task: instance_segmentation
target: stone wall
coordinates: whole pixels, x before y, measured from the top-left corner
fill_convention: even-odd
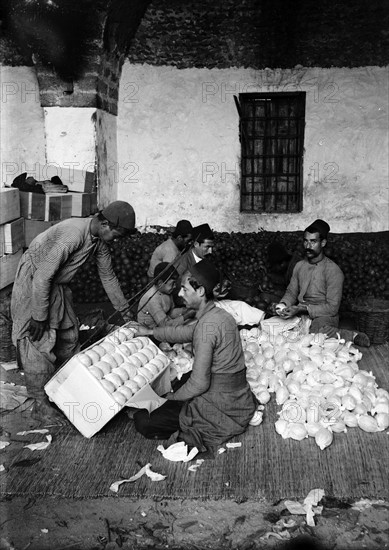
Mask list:
[[[178,219],[186,218],[197,224],[208,222],[218,231],[256,231],[261,227],[271,231],[300,229],[317,217],[328,219],[334,232],[377,231],[388,229],[388,176],[387,153],[388,148],[387,105],[388,86],[386,69],[375,67],[348,69],[304,69],[259,71],[240,69],[182,69],[129,64],[124,64],[120,86],[118,126],[119,197],[134,205],[140,224],[174,225]],[[295,214],[249,214],[240,212],[240,149],[237,114],[232,95],[245,92],[306,91],[305,152],[303,174],[303,212]]]
[[[129,60],[134,63],[145,63],[153,65],[169,65],[181,68],[197,67],[216,68],[240,67],[257,69],[272,68],[291,68],[298,64],[307,67],[338,67],[383,66],[388,64],[389,38],[389,12],[385,0],[355,0],[351,3],[347,0],[323,0],[319,2],[312,0],[249,0],[216,2],[212,0],[154,0],[148,8],[129,51]]]

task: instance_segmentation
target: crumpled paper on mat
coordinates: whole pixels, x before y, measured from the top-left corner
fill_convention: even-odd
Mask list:
[[[198,449],[195,447],[188,453],[188,446],[182,441],[170,445],[166,450],[161,444],[157,448],[166,459],[172,461],[177,462],[181,461],[183,462],[187,462],[193,459],[198,453]]]
[[[0,382],[0,408],[7,410],[12,410],[16,408],[26,401],[28,397],[27,390],[25,386],[16,385],[11,383]]]
[[[195,472],[196,472],[199,467],[203,464],[204,460],[205,459],[197,459],[195,464],[192,465],[188,467],[188,471]]]
[[[44,434],[49,432],[49,430],[45,428],[43,429],[38,429],[23,431],[19,432],[15,435],[24,436],[29,434],[38,433]]]
[[[110,490],[117,493],[120,485],[124,483],[133,482],[135,481],[144,475],[148,476],[148,477],[154,481],[160,481],[164,480],[167,476],[151,471],[151,463],[148,463],[143,467],[134,475],[127,479],[114,482],[110,487]]]
[[[325,493],[323,489],[314,489],[310,491],[302,504],[297,501],[293,501],[285,500],[284,503],[286,507],[291,514],[300,515],[306,515],[306,519],[307,525],[311,526],[311,527],[315,526],[314,517],[315,514],[320,515],[323,509],[323,506],[317,506],[318,502],[322,499]]]
[[[27,445],[24,446],[24,448],[27,448],[33,451],[36,450],[43,450],[47,448],[51,443],[52,441],[52,437],[51,435],[47,435],[46,438],[47,442],[40,442]]]

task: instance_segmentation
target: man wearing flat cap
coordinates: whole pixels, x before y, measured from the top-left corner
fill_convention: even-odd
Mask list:
[[[213,253],[214,245],[214,234],[209,225],[207,224],[203,224],[193,228],[192,234],[193,240],[193,244],[191,248],[179,258],[175,266],[179,274],[180,275],[202,260],[208,257]]]
[[[24,370],[26,386],[29,396],[35,399],[33,413],[34,419],[48,423],[60,423],[64,419],[49,404],[44,391],[44,386],[61,364],[78,352],[78,322],[72,304],[72,296],[69,284],[80,267],[94,254],[98,271],[103,286],[115,309],[121,312],[125,320],[130,320],[131,316],[128,307],[128,303],[120,287],[119,282],[112,268],[108,243],[136,232],[135,225],[135,213],[131,205],[123,201],[114,201],[92,218],[75,218],[67,219],[49,228],[34,239],[20,261],[13,288],[11,307],[13,326],[12,338],[17,350],[18,365]]]
[[[289,285],[279,305],[286,306],[279,313],[282,318],[287,319],[297,315],[305,314],[309,316],[311,320],[310,333],[324,333],[333,338],[338,332],[348,340],[353,340],[357,345],[366,346],[370,345],[367,335],[363,333],[352,333],[343,329],[339,330],[339,317],[338,313],[341,302],[344,276],[338,265],[326,256],[324,251],[330,227],[324,220],[318,219],[304,230],[303,241],[305,258],[295,265]]]
[[[192,239],[193,228],[191,224],[188,220],[180,220],[177,224],[174,231],[171,236],[157,247],[152,254],[147,274],[149,278],[153,278],[155,267],[162,262],[166,262],[171,263],[178,257]]]
[[[150,414],[145,409],[134,414],[135,428],[146,437],[152,439],[167,439],[178,430],[178,439],[185,442],[189,447],[196,447],[199,452],[213,454],[218,447],[231,438],[244,432],[253,416],[256,406],[255,399],[246,380],[246,367],[238,329],[232,316],[223,309],[215,307],[213,300],[213,290],[220,276],[214,265],[206,260],[201,260],[183,274],[180,295],[188,308],[193,308],[196,312],[195,323],[191,326],[147,328],[138,325],[137,330],[139,335],[152,335],[160,341],[183,343],[192,342],[194,353],[194,363],[189,377],[181,387],[174,392],[166,395],[168,401]]]

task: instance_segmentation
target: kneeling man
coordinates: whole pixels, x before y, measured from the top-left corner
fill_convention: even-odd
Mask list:
[[[150,414],[144,410],[137,412],[134,416],[136,429],[147,438],[166,439],[178,430],[178,438],[203,453],[209,451],[211,455],[224,442],[245,431],[256,409],[256,403],[246,379],[246,369],[240,337],[235,321],[231,315],[224,310],[216,307],[213,301],[213,289],[219,281],[219,271],[209,262],[203,259],[183,274],[180,295],[188,308],[196,310],[195,324],[188,326],[147,328],[140,326],[137,332],[142,335],[153,335],[157,340],[177,343],[192,342],[194,353],[194,364],[190,376],[180,388],[164,397],[169,400]]]

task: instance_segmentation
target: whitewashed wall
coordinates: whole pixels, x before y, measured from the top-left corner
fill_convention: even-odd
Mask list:
[[[0,185],[11,185],[14,178],[19,174],[29,170],[35,170],[37,164],[46,164],[46,147],[44,113],[40,104],[38,83],[34,69],[29,67],[2,67],[0,69],[0,89],[1,93],[0,104]]]
[[[387,68],[374,67],[351,69],[305,69],[256,71],[241,69],[216,70],[196,69],[177,70],[171,67],[158,67],[125,63],[120,84],[118,126],[119,198],[129,201],[135,208],[139,223],[173,225],[179,218],[189,218],[194,224],[208,222],[217,230],[252,232],[261,227],[268,230],[300,230],[316,217],[327,218],[334,232],[377,231],[389,229],[387,100],[388,94]],[[238,117],[233,98],[233,94],[265,91],[306,91],[306,111],[303,212],[296,214],[248,214],[239,212],[240,160],[240,144],[238,138]]]
[[[53,167],[68,167],[80,170],[93,172],[95,168],[96,151],[95,146],[95,108],[54,107],[44,107],[45,121],[46,145],[47,163]],[[61,171],[57,174],[61,177]]]
[[[39,180],[45,179],[57,174],[61,177],[61,166],[76,169],[94,171],[96,159],[96,143],[95,108],[82,108],[41,107],[39,95],[39,87],[34,67],[1,67],[0,69],[1,100],[0,105],[0,153],[1,185],[11,185],[14,178],[19,174],[25,172]],[[116,142],[116,123],[114,137]]]

